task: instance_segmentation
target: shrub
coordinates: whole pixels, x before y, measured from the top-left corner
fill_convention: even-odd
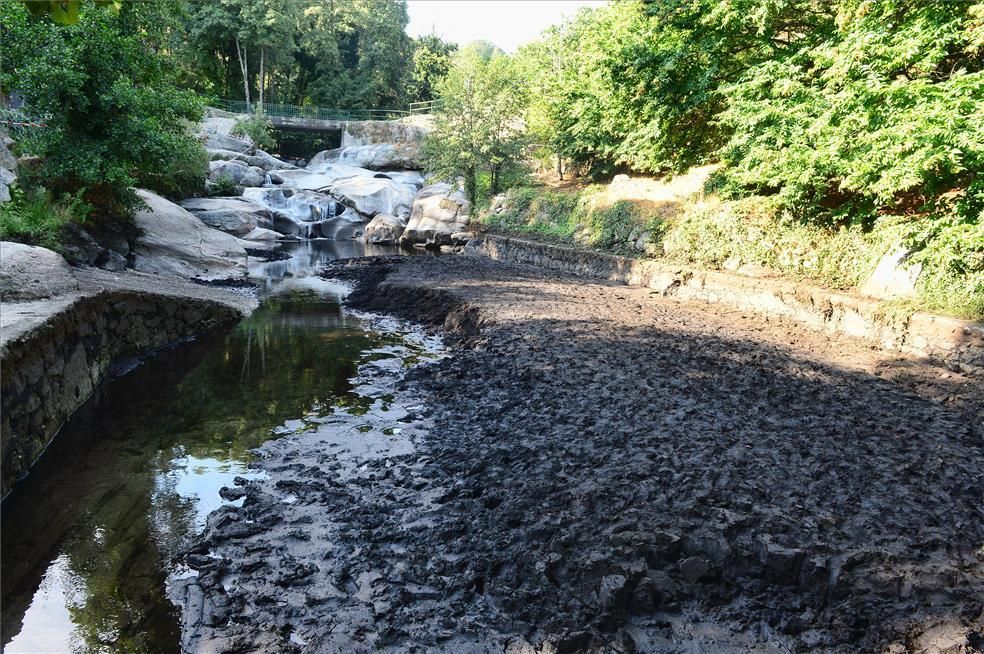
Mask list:
[[[15,186],[11,190],[11,200],[0,205],[0,240],[10,240],[44,247],[61,252],[64,227],[70,222],[85,222],[91,209],[81,198],[81,194],[55,199],[50,192],[43,189],[36,189],[26,192]]]
[[[277,144],[273,134],[273,127],[271,122],[259,112],[255,116],[238,121],[229,132],[234,136],[239,136],[248,138],[256,147],[266,150],[274,148]]]
[[[223,174],[214,184],[212,192],[213,195],[226,196],[231,196],[236,195],[236,184],[232,177]]]
[[[118,13],[101,10],[93,3],[83,3],[77,24],[62,26],[45,19],[31,20],[22,2],[0,2],[0,21],[5,26],[0,51],[4,65],[0,71],[0,86],[20,92],[31,111],[44,116],[47,126],[18,144],[23,152],[40,156],[40,164],[27,181],[46,188],[57,198],[80,195],[93,210],[93,218],[114,220],[129,217],[139,201],[132,187],[141,181],[162,180],[169,167],[192,158],[195,139],[186,128],[187,121],[199,121],[205,108],[195,94],[174,88],[175,66],[168,60],[169,42],[177,15],[174,2],[125,2]],[[178,175],[177,188],[185,187],[184,175]],[[165,189],[172,183],[161,181],[153,185]]]
[[[208,153],[197,140],[178,138],[172,145],[172,156],[166,160],[161,168],[141,170],[136,174],[136,181],[140,186],[172,198],[183,198],[198,194],[202,191],[209,170],[208,163]]]

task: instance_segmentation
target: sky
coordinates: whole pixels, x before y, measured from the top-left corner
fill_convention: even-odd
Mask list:
[[[463,45],[482,39],[490,41],[509,53],[514,53],[519,46],[534,40],[547,27],[575,14],[581,6],[596,7],[603,4],[603,0],[408,0],[409,22],[407,33],[414,37],[434,32],[443,39]]]

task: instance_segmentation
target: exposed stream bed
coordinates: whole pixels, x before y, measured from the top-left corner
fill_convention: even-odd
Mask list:
[[[287,435],[337,427],[348,440],[373,439],[374,448],[408,447],[399,437],[387,387],[405,366],[438,354],[438,343],[401,323],[347,313],[340,305],[346,288],[314,276],[321,264],[341,257],[388,252],[356,242],[311,241],[287,245],[290,259],[255,264],[250,273],[260,285],[261,306],[226,336],[186,343],[161,352],[142,364],[126,363],[68,423],[29,475],[4,502],[2,532],[2,649],[6,653],[75,652],[178,652],[181,646],[181,610],[168,596],[175,581],[193,572],[180,568],[180,555],[199,538],[210,513],[226,504],[241,504],[242,500],[223,499],[219,490],[264,475],[250,466],[260,445]]]

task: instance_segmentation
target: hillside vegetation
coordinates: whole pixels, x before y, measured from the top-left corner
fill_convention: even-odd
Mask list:
[[[547,31],[542,38],[511,57],[526,105],[522,112],[524,146],[547,167],[603,182],[618,173],[671,176],[705,164],[718,164],[701,189],[701,202],[686,202],[670,219],[630,201],[598,209],[591,186],[575,196],[547,191],[512,191],[512,209],[489,217],[488,226],[499,230],[533,232],[616,251],[626,243],[612,236],[619,231],[646,233],[656,240],[648,254],[712,266],[743,261],[846,289],[858,285],[890,249],[905,248],[902,266],[920,270],[913,305],[968,317],[984,318],[984,177],[984,3],[939,1],[851,0],[657,0],[611,3]],[[501,157],[489,160],[484,169],[504,168]]]

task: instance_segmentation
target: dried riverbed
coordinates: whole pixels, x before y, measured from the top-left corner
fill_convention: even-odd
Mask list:
[[[646,290],[598,283],[465,257],[369,261],[335,266],[325,274],[360,282],[349,303],[443,327],[454,355],[404,372],[367,363],[360,370],[361,383],[388,388],[371,406],[374,422],[360,432],[360,416],[341,413],[323,422],[299,423],[297,433],[263,446],[260,465],[267,478],[240,482],[223,493],[243,500],[210,516],[206,539],[189,553],[185,644],[200,651],[428,651],[975,652],[984,645],[984,502],[984,439],[981,383],[941,369],[894,360],[855,341],[825,337],[788,322],[651,297]]]

